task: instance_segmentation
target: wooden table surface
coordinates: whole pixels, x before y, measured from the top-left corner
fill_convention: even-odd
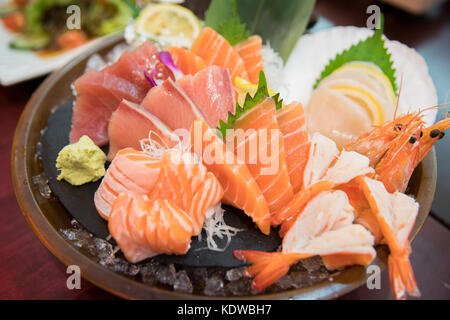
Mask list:
[[[26,222],[17,204],[12,187],[10,168],[11,148],[14,130],[25,104],[42,79],[38,79],[10,87],[0,87],[0,299],[116,299],[116,297],[96,287],[83,279],[80,290],[68,290],[66,284],[67,276],[66,267],[51,254],[38,239]],[[423,299],[450,299],[450,257],[448,253],[448,245],[450,241],[450,230],[431,216],[427,220],[412,246],[413,250],[411,260]],[[319,1],[315,10],[336,24],[364,25],[345,17],[350,15],[357,16],[356,12],[344,13],[339,6],[332,5],[327,1]],[[364,286],[340,298],[342,299],[392,299],[386,272],[382,273],[381,290],[369,290]],[[433,53],[448,58],[448,51],[441,53]],[[449,172],[441,161],[439,169]],[[402,38],[401,33],[396,36],[388,35],[391,39]],[[359,14],[363,18],[365,10],[359,8]],[[386,30],[395,35],[396,30]],[[448,189],[440,190],[448,195]],[[449,205],[443,209],[450,212]],[[400,32],[406,33],[408,28]]]

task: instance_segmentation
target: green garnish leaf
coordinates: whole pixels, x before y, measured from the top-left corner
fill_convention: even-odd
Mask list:
[[[243,113],[248,110],[260,103],[263,99],[270,97],[270,96],[265,75],[263,71],[260,71],[259,77],[259,81],[257,90],[253,98],[248,92],[247,94],[244,103],[242,107],[237,102],[235,113],[228,112],[228,118],[227,123],[220,119],[219,126],[216,128],[223,139],[226,135],[226,130],[231,128],[235,121],[240,118]],[[282,99],[279,98],[279,93],[274,96],[273,97],[277,110],[282,107]]]
[[[324,78],[328,76],[340,67],[347,63],[355,61],[361,61],[372,62],[380,68],[389,80],[395,93],[397,92],[395,72],[391,58],[391,54],[386,49],[384,41],[382,37],[383,33],[383,15],[381,15],[379,28],[375,29],[374,34],[368,38],[360,42],[339,54],[333,59],[328,64],[322,72],[320,76],[316,81],[314,88],[315,89]]]
[[[232,0],[231,3],[232,9],[230,18],[218,26],[217,31],[219,33],[232,45],[234,45],[246,39],[250,36],[250,32],[246,30],[246,25],[241,23],[237,9],[236,0]]]
[[[272,48],[279,53],[284,62],[287,60],[299,37],[304,33],[316,0],[241,0],[212,0],[205,15],[205,26],[209,26],[223,35],[226,33],[225,38],[232,43],[241,40],[247,39],[246,30],[251,34],[256,34],[262,37],[264,43],[269,43]],[[234,15],[234,3],[236,4],[239,21],[235,19],[231,22],[229,22]],[[237,26],[245,24],[245,29]],[[223,30],[219,31],[220,26],[228,31]],[[229,26],[222,26],[225,24]]]

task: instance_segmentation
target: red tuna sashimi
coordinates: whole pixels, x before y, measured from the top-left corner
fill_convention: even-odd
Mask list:
[[[85,73],[75,81],[74,88],[77,94],[73,110],[72,125],[70,136],[70,143],[76,142],[82,135],[87,135],[99,146],[106,144],[108,142],[107,125],[112,112],[117,108],[122,99],[125,99],[135,103],[140,103],[150,89],[150,85],[146,79],[143,72],[148,68],[150,59],[157,53],[156,49],[150,42],[146,42],[142,46],[131,52],[127,52],[115,63],[99,71],[92,70]]]
[[[146,92],[152,87],[145,77],[144,72],[146,70],[152,70],[155,65],[159,62],[158,51],[154,45],[149,41],[147,41],[134,50],[124,52],[118,60],[118,61],[107,67],[104,70],[110,74],[113,74],[129,81],[133,83],[140,88],[144,88]]]
[[[109,142],[110,140],[108,160],[112,161],[118,151],[124,148],[129,147],[139,150],[141,149],[140,140],[148,138],[151,130],[151,139],[160,145],[166,148],[170,148],[176,145],[178,141],[178,137],[164,124],[157,118],[139,106],[129,101],[123,100],[117,109],[111,116],[108,128]],[[131,124],[132,130],[129,129]]]
[[[108,75],[101,71],[92,70],[87,72],[74,83],[74,87],[77,93],[76,101],[73,108],[72,125],[72,129],[70,135],[70,142],[73,143],[79,140],[80,136],[87,135],[98,145],[102,145],[108,143],[107,125],[112,112],[116,109],[122,99],[126,99],[134,102],[140,102],[145,93],[137,88],[135,85],[121,78],[112,75]]]
[[[186,129],[190,129],[191,125],[196,118],[203,118],[203,116],[194,104],[186,94],[175,82],[170,79],[166,79],[161,85],[154,87],[150,90],[141,104],[143,108],[158,118],[171,129],[174,130],[181,128]]]
[[[235,109],[234,94],[230,76],[228,70],[217,66],[210,66],[203,69],[193,76],[186,76],[178,80],[177,83],[186,93],[203,115],[209,126],[214,127],[219,126],[219,120],[227,121],[228,116],[228,112],[234,113]]]

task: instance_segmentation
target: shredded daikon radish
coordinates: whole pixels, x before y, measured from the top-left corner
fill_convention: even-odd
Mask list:
[[[280,93],[281,97],[286,97],[288,94],[288,87],[284,80],[283,72],[284,64],[282,59],[278,53],[271,47],[269,42],[268,42],[262,46],[261,52],[263,63],[264,70],[269,88],[275,91]]]
[[[207,210],[206,214],[206,218],[203,227],[206,233],[207,248],[201,248],[197,250],[208,249],[214,251],[224,252],[232,240],[230,239],[238,233],[241,229],[229,226],[225,223],[223,216],[224,211],[221,206],[220,202]],[[216,237],[223,240],[226,236],[227,241],[226,245],[221,249],[213,238]],[[201,234],[199,234],[199,240],[201,240]]]
[[[162,157],[164,153],[170,150],[178,150],[186,152],[189,151],[189,146],[183,146],[180,138],[178,137],[177,145],[171,148],[167,145],[161,137],[154,131],[150,130],[147,138],[140,140],[140,145],[143,152],[149,155],[154,158],[158,158],[158,159]],[[158,141],[163,142],[163,144],[159,143]],[[158,142],[154,139],[157,138]]]

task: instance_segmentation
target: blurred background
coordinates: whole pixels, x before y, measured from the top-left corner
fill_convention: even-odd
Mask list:
[[[57,10],[46,12],[45,25],[36,25],[34,34],[30,35],[22,32],[25,24],[24,15],[28,4],[27,0],[0,1],[0,3],[12,3],[21,9],[8,12],[8,6],[2,6],[2,21],[0,25],[0,118],[0,166],[1,170],[0,189],[0,254],[2,258],[0,262],[0,298],[6,299],[55,298],[114,298],[107,293],[83,280],[83,290],[70,291],[49,286],[49,282],[65,281],[65,267],[40,242],[26,223],[17,204],[12,187],[10,170],[11,148],[15,127],[28,100],[47,75],[60,61],[49,67],[44,66],[34,57],[25,56],[24,50],[42,49],[39,54],[54,57],[54,52],[69,54],[65,59],[80,53],[72,50],[95,38],[114,32],[120,32],[124,26],[122,18],[135,14],[122,6],[125,1],[76,1],[89,9],[89,21],[83,20],[81,32],[67,34],[61,32],[60,19],[61,11]],[[450,65],[449,61],[450,43],[450,2],[440,0],[385,0],[381,1],[349,0],[317,0],[307,32],[314,32],[337,25],[365,27],[367,18],[366,8],[374,3],[379,6],[385,17],[384,33],[390,40],[397,40],[417,50],[427,62],[430,74],[436,88],[439,103],[450,101]],[[436,194],[430,217],[414,243],[412,259],[418,281],[424,285],[423,298],[450,298],[450,281],[448,272],[449,258],[446,253],[450,234],[450,171],[447,166],[450,162],[450,136],[436,143],[438,174]],[[347,295],[342,299],[363,298],[392,298],[388,289],[370,293],[367,288],[361,288]],[[209,0],[187,1],[183,3],[201,17],[209,4]],[[104,17],[116,17],[113,24],[103,24]],[[16,62],[7,59],[11,54],[12,46],[20,49],[12,54]],[[448,110],[439,110],[438,119],[442,119]],[[147,1],[131,1],[138,6],[143,6]],[[383,287],[388,288],[388,281],[384,272]],[[10,75],[16,71],[24,76],[17,78]],[[66,7],[71,1],[63,1]],[[29,66],[22,61],[30,61]]]

